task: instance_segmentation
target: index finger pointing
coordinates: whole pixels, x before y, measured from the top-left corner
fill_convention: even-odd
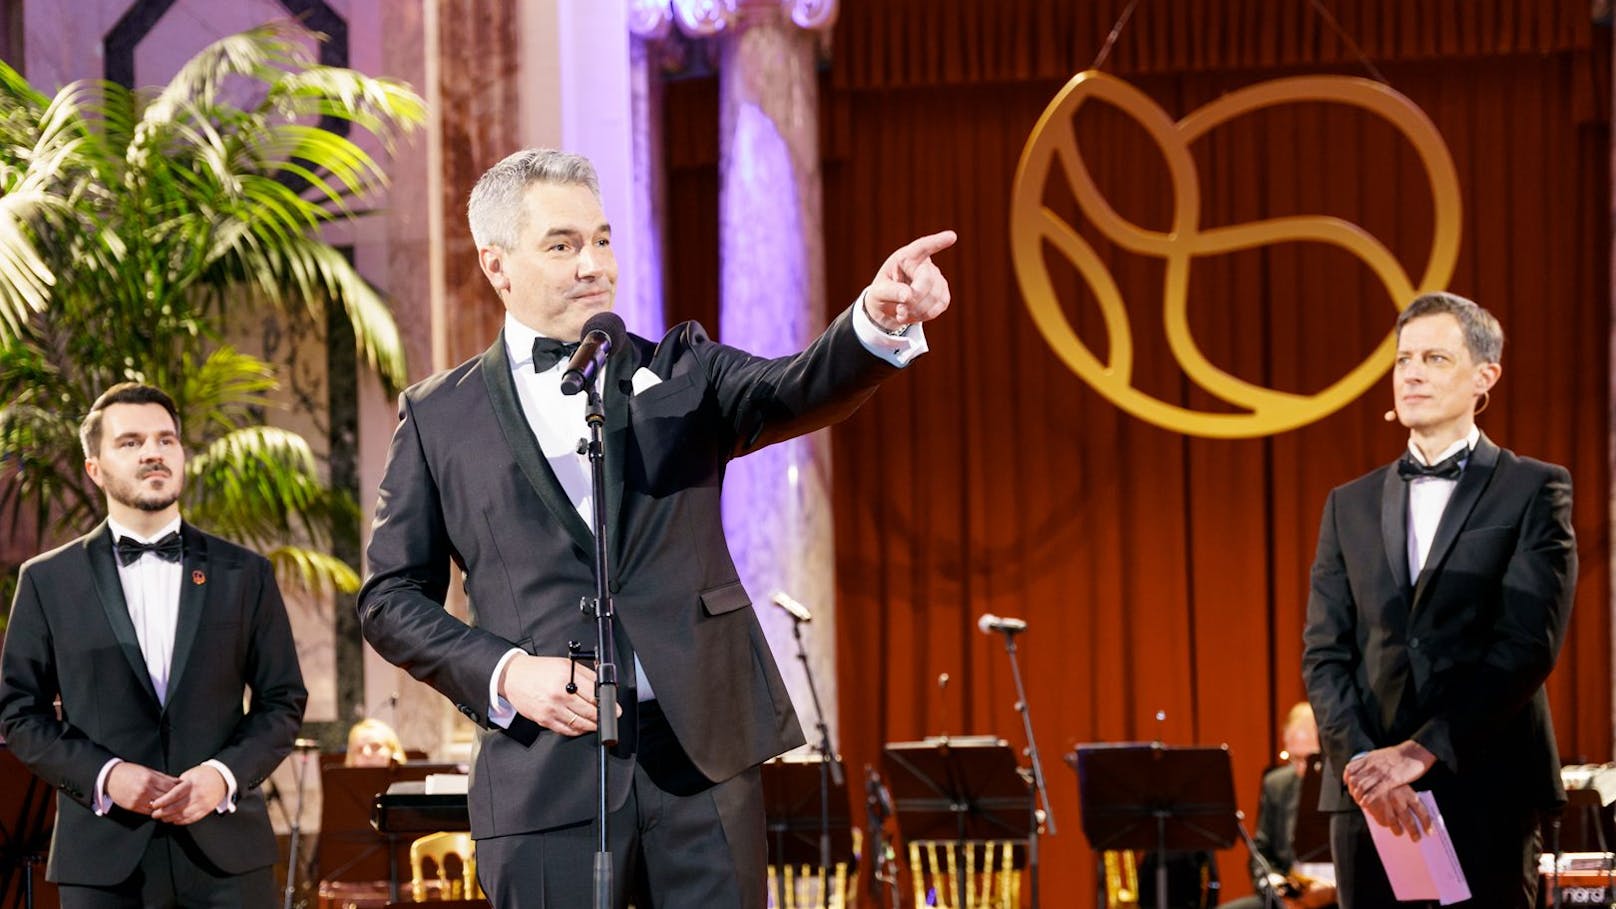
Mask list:
[[[952,230],[945,230],[915,239],[897,251],[894,257],[908,269],[917,266],[927,258],[952,246],[957,240],[957,233]]]

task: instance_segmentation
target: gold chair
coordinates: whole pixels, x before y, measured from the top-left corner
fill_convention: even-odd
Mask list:
[[[415,902],[423,902],[431,899],[470,900],[484,897],[476,878],[474,844],[468,832],[441,832],[424,836],[414,841],[410,848],[410,860],[412,872],[412,895]],[[451,863],[458,863],[460,872],[458,876],[451,877]],[[432,878],[428,877],[428,864],[433,872]],[[436,894],[431,892],[435,883]]]
[[[909,843],[910,866],[916,906],[936,905],[940,909],[1015,909],[1020,906],[1022,871],[1016,867],[1017,852],[1025,847],[1024,840],[976,840],[963,843],[945,840],[916,840]],[[935,903],[927,903],[928,891],[935,897]],[[959,891],[962,879],[965,890],[963,896]]]
[[[1138,909],[1140,896],[1136,854],[1129,850],[1107,850],[1102,853],[1102,860],[1106,899],[1103,909]]]
[[[786,866],[768,865],[768,906],[772,909],[804,909],[825,906],[831,909],[853,909],[856,905],[856,891],[849,889],[849,867],[847,862],[837,862],[829,881],[816,865]],[[777,899],[783,877],[785,904],[779,906]]]
[[[817,865],[769,865],[767,869],[768,881],[767,906],[771,909],[806,909],[824,906],[830,909],[857,909],[856,867],[847,861],[836,861],[828,880]],[[851,831],[855,860],[862,854],[863,831],[855,827]],[[778,899],[782,892],[782,882],[785,904],[780,906]]]

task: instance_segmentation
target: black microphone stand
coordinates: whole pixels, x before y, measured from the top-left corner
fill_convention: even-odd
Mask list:
[[[294,811],[289,811],[279,792],[278,787],[272,789],[284,819],[288,821],[289,835],[287,878],[283,898],[283,909],[292,909],[294,895],[298,874],[301,825],[305,788],[305,780],[309,750],[297,747],[294,751],[294,777],[296,784],[296,806]],[[267,785],[275,787],[271,780]]]
[[[1049,835],[1055,835],[1057,831],[1034,734],[1024,686],[1020,672],[1014,635],[1021,629],[1002,628],[1006,650],[1009,657],[1017,698],[1015,708],[1021,716],[1027,741],[1037,799],[1043,805],[1043,817]],[[1032,813],[1028,850],[1028,867],[1031,880],[1031,902],[1033,909],[1040,909],[1039,850],[1040,828],[1036,807]]]
[[[869,830],[867,837],[870,844],[867,854],[871,856],[869,886],[870,896],[880,902],[884,890],[890,897],[891,909],[899,909],[900,892],[896,864],[892,856],[892,849],[886,838],[884,822],[893,814],[890,796],[876,771],[866,763],[865,767],[866,785],[866,823]]]
[[[596,627],[596,697],[598,712],[597,752],[597,820],[598,848],[594,858],[594,909],[612,909],[613,863],[609,844],[608,749],[618,744],[618,668],[612,624],[615,613],[611,595],[608,555],[606,493],[603,438],[604,416],[602,399],[592,380],[584,386],[587,395],[585,419],[590,432],[586,450],[591,469],[595,548],[594,554],[596,587],[594,601],[581,604],[585,613],[594,616]]]
[[[792,630],[815,711],[819,736],[817,748],[821,755],[819,774],[820,778],[820,890],[822,907],[829,908],[829,886],[832,866],[830,853],[829,804],[830,781],[833,777],[838,788],[844,784],[843,770],[831,747],[828,731],[801,631],[803,620],[792,613]]]
[[[1253,838],[1244,826],[1244,813],[1236,810],[1237,829],[1249,852],[1263,874],[1265,883],[1263,890],[1264,905],[1273,909],[1279,909],[1279,896],[1272,882],[1275,876],[1282,876],[1272,865],[1257,846]],[[1158,864],[1164,864],[1165,855],[1158,855]]]

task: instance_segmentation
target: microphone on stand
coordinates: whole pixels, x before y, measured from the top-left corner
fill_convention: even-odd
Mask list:
[[[770,601],[790,615],[796,622],[805,624],[812,622],[812,613],[808,608],[782,591],[774,593]]]
[[[1010,635],[1021,633],[1027,630],[1027,622],[1022,619],[998,616],[990,613],[981,615],[977,623],[978,629],[985,634],[999,632]]]
[[[868,763],[865,767],[867,804],[874,809],[881,819],[893,817],[894,809],[890,792],[884,784],[879,774]]]
[[[275,782],[271,779],[266,779],[263,784],[262,791],[267,811],[273,810],[271,806],[278,808],[282,820],[290,830],[294,821],[291,809],[283,799]]]
[[[564,395],[576,395],[593,382],[612,351],[623,346],[627,338],[627,332],[623,320],[613,312],[601,312],[589,318],[584,325],[578,349],[571,357],[563,374],[560,387]]]

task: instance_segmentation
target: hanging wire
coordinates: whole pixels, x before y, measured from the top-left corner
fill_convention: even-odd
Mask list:
[[[1309,3],[1331,29],[1347,46],[1356,56],[1365,69],[1370,73],[1375,80],[1390,87],[1390,83],[1368,58],[1356,42],[1341,26],[1320,0],[1308,0]]]
[[[1123,29],[1139,4],[1140,0],[1131,0],[1110,31],[1104,44],[1090,67],[1091,70],[1099,70],[1105,61]]]
[[[1377,81],[1390,86],[1390,83],[1363,51],[1351,35],[1347,33],[1321,0],[1306,0],[1309,4],[1336,36],[1343,41],[1364,68]],[[1130,0],[1108,34],[1107,38],[1090,67],[1091,70],[1099,70],[1108,58],[1122,31],[1127,25],[1141,0]]]

